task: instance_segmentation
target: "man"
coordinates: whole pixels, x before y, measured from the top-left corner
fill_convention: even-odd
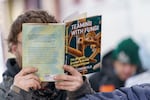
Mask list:
[[[11,27],[10,32],[8,38],[8,43],[9,51],[15,55],[17,59],[8,59],[7,64],[7,70],[4,72],[3,77],[3,81],[0,85],[0,100],[66,100],[67,98],[67,94],[65,90],[69,91],[68,92],[68,99],[73,100],[74,95],[78,94],[80,90],[80,95],[83,95],[85,91],[90,93],[92,92],[88,90],[91,88],[86,87],[87,90],[81,92],[82,88],[86,86],[87,83],[85,78],[83,78],[81,74],[72,67],[70,67],[66,65],[62,66],[66,72],[67,71],[72,75],[58,75],[54,77],[54,79],[59,82],[53,83],[42,83],[39,79],[34,73],[38,71],[39,70],[33,67],[23,68],[22,67],[22,24],[25,23],[55,23],[57,22],[54,17],[49,15],[47,12],[43,11],[28,11],[18,17],[13,23]]]
[[[118,44],[117,48],[114,50],[113,50],[103,57],[102,66],[102,71],[95,74],[90,77],[90,82],[92,87],[95,91],[106,92],[110,92],[121,87],[124,87],[125,83],[126,80],[130,77],[143,71],[140,58],[139,55],[139,48],[137,44],[130,38],[127,38]]]

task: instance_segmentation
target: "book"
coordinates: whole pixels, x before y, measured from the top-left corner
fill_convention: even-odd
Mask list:
[[[43,23],[37,24],[39,23],[26,23],[24,24],[23,25],[23,61],[23,67],[36,67],[38,68],[38,72],[36,73],[39,77],[41,81],[54,81],[53,78],[54,75],[59,74],[63,74],[64,72],[63,67],[64,63],[65,43],[65,24],[57,23],[41,24]]]
[[[65,53],[66,51],[65,60],[67,65],[71,65],[84,75],[85,74],[86,74],[98,71],[100,70],[100,60],[101,54],[100,56],[101,48],[101,16],[94,16],[92,17],[85,18],[79,19],[74,21],[66,22],[66,43],[65,41],[66,48]]]
[[[66,64],[72,66],[84,75],[85,74],[92,73],[100,70],[100,59],[101,53],[100,55],[101,45],[101,16],[94,16],[92,17],[84,18],[71,21],[64,23],[46,23],[48,24],[40,23],[24,23],[22,32],[23,34],[23,43],[22,47],[23,53],[23,57],[22,61],[23,63],[23,67],[37,67],[38,69],[37,76],[39,76],[40,80],[49,82],[50,81],[54,81],[52,77],[58,74],[64,74],[63,65]]]

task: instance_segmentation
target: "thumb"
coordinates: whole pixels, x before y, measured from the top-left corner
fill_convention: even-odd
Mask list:
[[[82,76],[81,75],[73,66],[65,65],[63,67],[65,71],[69,72],[71,75],[76,76],[80,76],[78,75]]]

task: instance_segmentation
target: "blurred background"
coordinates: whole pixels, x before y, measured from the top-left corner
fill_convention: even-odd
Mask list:
[[[9,53],[8,53],[6,40],[9,32],[10,26],[17,16],[24,12],[28,10],[34,9],[35,10],[40,9],[45,10],[51,14],[55,16],[58,21],[62,21],[68,17],[68,16],[78,14],[87,13],[87,16],[98,15],[102,15],[102,52],[102,56],[109,51],[114,48],[115,48],[118,43],[119,42],[123,39],[127,37],[132,37],[140,46],[140,56],[144,67],[146,68],[150,68],[150,60],[149,62],[150,56],[150,7],[150,0],[0,0],[0,77],[6,67],[5,64],[7,58],[12,57],[14,56]],[[1,76],[0,78],[0,82],[2,80]]]

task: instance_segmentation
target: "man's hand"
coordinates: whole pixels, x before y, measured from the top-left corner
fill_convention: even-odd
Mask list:
[[[13,85],[14,85],[26,91],[29,91],[30,88],[32,88],[36,90],[36,89],[40,89],[41,88],[40,81],[40,80],[34,73],[38,71],[37,68],[31,67],[27,67],[29,68],[24,68],[15,76]]]
[[[57,75],[53,78],[58,82],[55,82],[55,85],[57,89],[60,89],[70,91],[75,91],[79,89],[83,84],[83,82],[82,75],[75,69],[71,66],[64,65],[64,67],[63,67],[65,71],[69,72],[71,75],[65,75],[67,74],[61,75]]]

